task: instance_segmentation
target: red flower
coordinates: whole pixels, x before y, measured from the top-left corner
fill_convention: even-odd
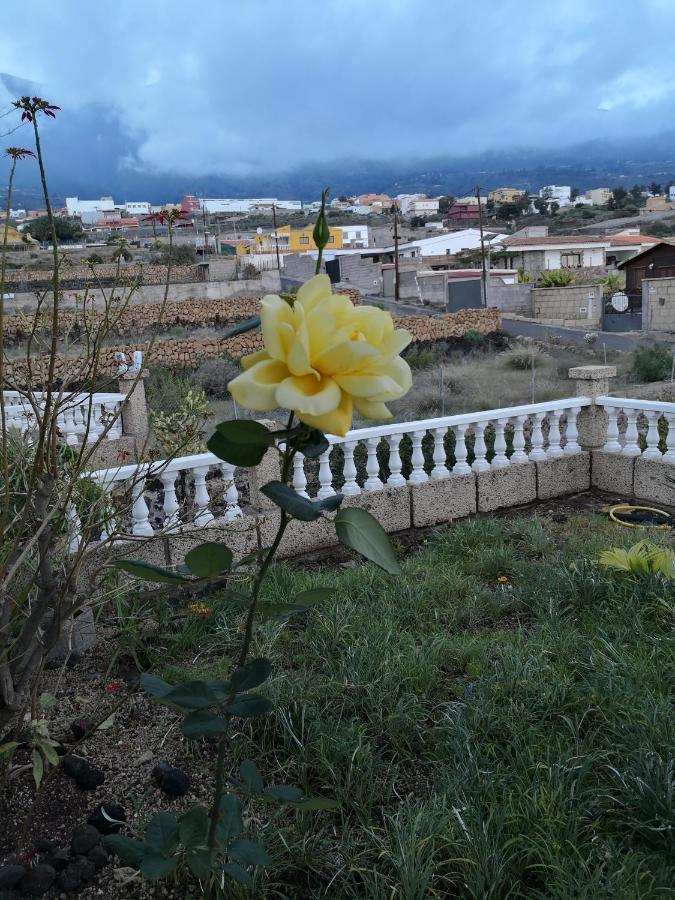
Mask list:
[[[121,690],[123,686],[121,682],[115,681],[110,681],[106,686],[106,690],[112,693],[117,692]]]
[[[128,450],[120,450],[117,454],[117,460],[119,461],[123,461],[129,458],[131,454]]]
[[[48,102],[37,96],[32,97],[24,96],[18,100],[13,102],[14,108],[22,110],[21,121],[33,121],[37,114],[41,112],[50,117],[55,118],[55,111],[61,108]]]
[[[5,153],[13,159],[18,160],[23,159],[29,156],[35,158],[35,154],[31,151],[27,149],[23,148],[13,147],[9,147],[5,149]]]

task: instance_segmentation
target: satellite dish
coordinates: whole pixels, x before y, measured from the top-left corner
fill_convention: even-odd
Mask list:
[[[610,301],[613,309],[618,312],[625,312],[629,305],[628,296],[623,292],[620,291],[613,294]]]
[[[263,233],[263,231],[262,227],[258,227],[257,230],[257,234],[259,234],[259,235]]]

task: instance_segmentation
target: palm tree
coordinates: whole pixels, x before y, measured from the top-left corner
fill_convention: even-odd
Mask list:
[[[126,238],[116,236],[114,237],[110,237],[107,242],[108,245],[115,245],[116,248],[112,255],[112,261],[118,261],[122,260],[128,262],[134,258],[129,248],[129,243]]]

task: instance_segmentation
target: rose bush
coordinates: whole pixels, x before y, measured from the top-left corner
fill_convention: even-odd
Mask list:
[[[412,339],[408,331],[395,328],[390,314],[374,307],[356,307],[346,296],[332,294],[328,275],[317,275],[301,287],[293,306],[277,295],[267,295],[261,303],[261,326],[265,349],[242,359],[243,373],[230,382],[229,389],[234,399],[241,405],[257,411],[266,411],[282,407],[292,410],[300,421],[324,432],[343,436],[350,428],[354,409],[369,419],[386,419],[391,417],[385,403],[403,397],[411,387],[412,378],[409,366],[399,355]]]

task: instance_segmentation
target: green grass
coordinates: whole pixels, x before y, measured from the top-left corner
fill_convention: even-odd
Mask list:
[[[672,638],[673,588],[656,579],[606,573],[593,562],[600,549],[635,542],[641,533],[612,526],[601,516],[583,513],[560,525],[538,516],[473,519],[436,533],[404,562],[404,578],[393,579],[368,566],[308,570],[285,564],[274,568],[265,593],[283,601],[310,585],[334,586],[335,599],[297,624],[266,623],[259,629],[255,651],[274,660],[274,676],[268,689],[276,704],[271,716],[241,730],[233,744],[236,759],[254,757],[268,780],[289,782],[340,800],[340,813],[262,812],[254,823],[275,861],[257,887],[256,897],[373,900],[439,898],[584,898],[588,900],[672,897],[675,869],[674,751],[675,735],[671,688],[675,662]],[[210,598],[212,618],[164,635],[148,661],[160,673],[176,677],[189,659],[189,676],[222,674],[221,656],[231,653],[240,638],[239,624],[217,598]]]

